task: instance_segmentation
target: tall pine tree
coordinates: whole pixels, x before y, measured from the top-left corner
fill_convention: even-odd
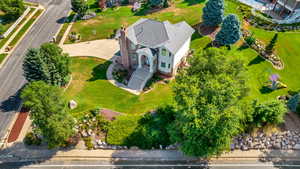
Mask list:
[[[221,24],[223,20],[224,16],[224,0],[209,0],[206,4],[204,8],[203,9],[203,16],[202,14],[203,24],[206,26],[217,26]]]
[[[25,58],[23,65],[24,74],[26,78],[29,82],[42,80],[48,84],[54,85],[61,86],[65,85],[68,81],[70,72],[69,67],[69,59],[67,54],[62,53],[62,49],[57,46],[57,45],[50,43],[46,43],[41,46],[41,48],[37,49],[29,49],[29,50],[26,55]]]
[[[219,45],[229,45],[233,44],[239,40],[241,36],[240,25],[240,23],[236,15],[230,14],[224,20],[222,24],[221,30],[217,33],[215,40]]]

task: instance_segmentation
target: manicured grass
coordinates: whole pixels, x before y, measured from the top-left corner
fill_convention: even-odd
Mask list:
[[[76,114],[76,113],[85,112],[89,110],[94,109],[98,107],[102,108],[106,108],[125,113],[143,113],[156,108],[161,105],[163,105],[172,102],[172,93],[170,85],[162,84],[159,83],[154,86],[154,89],[149,92],[137,96],[117,87],[116,87],[106,80],[106,71],[110,63],[111,62],[100,59],[88,57],[81,57],[77,58],[72,58],[71,71],[72,69],[72,83],[66,91],[66,96],[68,100],[74,99],[78,103],[78,107],[72,111]]]
[[[66,31],[70,23],[75,15],[76,14],[72,12],[66,19],[56,38],[56,43],[59,44],[62,39],[62,38]]]
[[[122,6],[117,9],[112,9],[110,8],[103,12],[100,12],[95,9],[94,11],[98,12],[96,17],[92,19],[85,21],[81,20],[76,22],[73,26],[71,32],[78,32],[81,36],[81,41],[86,41],[98,39],[102,39],[109,38],[113,36],[114,32],[122,26],[128,26],[135,22],[141,18],[150,18],[162,21],[168,20],[173,23],[184,21],[188,22],[190,25],[194,25],[198,23],[202,12],[202,8],[204,4],[204,1],[196,2],[191,1],[175,0],[172,6],[150,14],[146,14],[145,12],[141,12],[137,14],[133,13],[130,6]],[[94,5],[94,0],[90,0],[89,3]],[[67,43],[71,43],[68,40]]]
[[[0,54],[0,64],[1,64],[3,60],[4,60],[7,55],[8,54]]]
[[[8,46],[14,47],[24,34],[27,31],[37,18],[43,11],[44,10],[38,10],[34,15],[21,29],[17,34],[14,39],[10,42]]]

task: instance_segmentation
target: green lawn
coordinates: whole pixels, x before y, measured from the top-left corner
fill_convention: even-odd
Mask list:
[[[87,41],[91,40],[100,39],[110,38],[114,33],[118,29],[123,25],[128,26],[136,21],[141,18],[150,18],[162,21],[168,20],[171,22],[176,23],[182,21],[187,21],[190,25],[194,25],[198,23],[202,12],[201,8],[203,7],[204,3],[203,1],[199,3],[194,2],[194,0],[185,1],[179,0],[175,0],[173,5],[166,9],[150,14],[144,14],[147,12],[141,12],[138,14],[133,13],[130,6],[122,6],[117,9],[112,9],[110,8],[103,12],[100,12],[95,9],[93,10],[97,12],[98,16],[92,19],[85,21],[77,21],[73,26],[71,32],[75,32],[80,33],[81,37],[81,41]],[[94,0],[89,0],[89,3],[92,4],[96,1]],[[68,40],[66,43],[70,43]]]
[[[264,100],[277,97],[277,96],[286,94],[290,90],[295,91],[300,89],[300,82],[298,79],[300,72],[297,67],[300,62],[300,34],[293,32],[286,32],[284,33],[279,33],[279,37],[278,42],[275,48],[277,53],[284,62],[285,66],[284,70],[275,70],[270,63],[261,59],[255,51],[251,49],[246,49],[240,50],[241,41],[231,48],[232,57],[239,57],[244,60],[247,66],[247,80],[250,90],[249,94],[246,99],[257,99]],[[74,81],[67,93],[68,98],[77,100],[79,103],[79,108],[74,111],[78,112],[82,112],[98,106],[112,109],[118,111],[129,113],[137,113],[146,111],[154,108],[162,104],[171,102],[171,91],[168,86],[159,84],[155,86],[155,90],[149,93],[139,96],[135,96],[113,86],[102,78],[95,81],[84,81],[80,77],[78,83]],[[202,8],[205,2],[201,1],[188,1],[176,0],[173,6],[155,13],[142,16],[136,16],[130,11],[130,7],[122,6],[117,10],[109,9],[101,13],[97,13],[98,16],[92,20],[76,22],[71,31],[79,32],[82,36],[82,41],[107,38],[111,36],[114,30],[118,28],[122,25],[129,25],[142,17],[152,18],[160,20],[169,20],[172,22],[187,21],[190,25],[195,25],[199,23],[201,19]],[[88,59],[78,58],[73,60],[72,70],[74,71],[74,79],[83,75],[86,80],[92,77],[91,69],[104,62],[96,59]],[[262,90],[271,73],[278,73],[283,83],[287,84],[288,88],[278,90],[268,93]],[[191,48],[198,52],[202,50],[211,42],[210,38],[201,36],[195,33],[192,39]],[[255,28],[248,27],[253,32],[255,37],[261,40],[267,44],[276,33],[270,32]],[[226,14],[231,13],[237,14],[242,22],[242,16],[238,11],[239,4],[233,2],[228,0],[225,3]],[[93,4],[93,0],[89,0],[89,4]]]
[[[169,85],[163,84],[156,84],[153,90],[149,92],[142,94],[138,96],[132,94],[124,90],[114,86],[106,80],[106,71],[110,63],[111,62],[95,58],[80,57],[78,58],[72,58],[72,62],[71,67],[73,80],[66,92],[66,96],[68,100],[73,99],[78,102],[79,107],[73,110],[74,113],[86,112],[87,111],[98,107],[103,108],[108,108],[117,111],[127,113],[143,113],[150,110],[154,109],[158,106],[163,105],[172,101],[172,93]]]

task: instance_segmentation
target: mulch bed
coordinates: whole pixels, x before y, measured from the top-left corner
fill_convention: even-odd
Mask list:
[[[100,114],[107,120],[111,121],[115,120],[116,116],[120,115],[121,113],[120,112],[116,112],[108,109],[101,109]]]
[[[216,34],[219,32],[220,28],[218,27],[211,27],[202,25],[198,25],[198,30],[201,35],[205,36],[209,36],[211,39],[215,39]]]
[[[23,108],[22,108],[17,118],[9,135],[8,139],[8,143],[9,143],[13,142],[17,140],[20,134],[26,120],[29,114],[29,111],[27,109]]]

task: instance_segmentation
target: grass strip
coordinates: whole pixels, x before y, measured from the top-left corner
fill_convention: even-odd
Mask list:
[[[66,31],[73,18],[75,15],[76,14],[72,12],[66,19],[56,38],[56,43],[59,44],[62,39],[62,38]]]
[[[42,10],[38,10],[34,16],[23,26],[14,39],[10,42],[8,46],[9,46],[13,48],[21,38],[24,34],[27,31],[37,18],[42,12]]]
[[[32,7],[26,17],[25,16],[22,20],[15,28],[6,38],[0,40],[0,49],[3,47],[10,38],[19,28],[28,18],[32,13],[35,9],[33,8]]]
[[[0,54],[0,64],[1,64],[3,60],[4,60],[7,55],[6,53],[4,54]]]

